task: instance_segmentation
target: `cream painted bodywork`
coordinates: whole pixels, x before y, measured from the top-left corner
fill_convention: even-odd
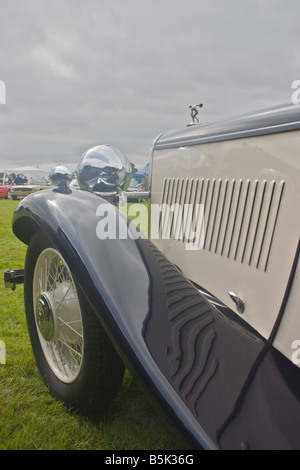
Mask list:
[[[298,262],[291,290],[288,299],[283,318],[280,324],[279,329],[273,344],[275,348],[279,350],[295,364],[300,367],[300,333],[299,322],[300,290],[299,288],[300,284],[300,263]]]
[[[183,203],[204,204],[204,246],[198,250],[187,250],[185,240],[164,239],[160,238],[152,240],[165,254],[176,265],[192,280],[234,310],[235,306],[228,294],[230,290],[245,302],[245,312],[240,316],[265,338],[269,338],[282,305],[298,244],[300,228],[300,213],[299,209],[300,193],[299,181],[300,163],[299,153],[300,145],[300,130],[173,148],[153,149],[151,199],[151,204],[173,204],[179,200]],[[293,337],[300,340],[300,321],[293,318]],[[286,347],[281,349],[281,342],[279,338],[275,346],[286,354]],[[285,332],[281,337],[288,336]]]

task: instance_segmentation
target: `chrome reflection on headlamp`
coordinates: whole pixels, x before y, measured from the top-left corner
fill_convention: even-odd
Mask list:
[[[73,174],[72,173],[68,168],[63,165],[58,165],[58,166],[51,170],[49,177],[49,178],[53,185],[57,186],[58,190],[64,192],[69,191],[69,185],[73,178]]]
[[[82,156],[78,164],[76,171],[77,178],[80,188],[91,192],[104,193],[107,195],[118,194],[127,189],[131,180],[131,165],[125,154],[120,150],[109,145],[98,145],[86,151]]]

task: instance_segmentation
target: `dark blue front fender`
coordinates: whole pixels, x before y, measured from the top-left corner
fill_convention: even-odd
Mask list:
[[[144,323],[148,317],[151,306],[151,276],[141,250],[141,240],[134,240],[129,236],[125,239],[98,239],[97,229],[100,219],[98,215],[100,206],[109,203],[93,193],[77,190],[67,194],[54,191],[44,191],[25,198],[18,206],[13,217],[13,231],[20,240],[27,244],[38,229],[44,232],[53,242],[68,264],[74,277],[81,287],[83,292],[94,308],[97,315],[107,331],[120,355],[135,377],[141,380],[143,386],[152,391],[167,414],[185,423],[186,419],[184,406],[177,400],[177,396],[154,361],[144,337]],[[184,432],[193,445],[208,448],[215,446],[191,414],[190,419],[194,429],[191,433],[184,423]],[[116,213],[116,222],[125,224],[126,230],[130,230],[123,216],[119,219],[117,207],[110,205],[110,210]],[[194,440],[195,433],[200,435]],[[152,243],[144,241],[146,245]]]
[[[108,211],[117,223],[117,233],[122,225],[122,238],[100,240],[97,231],[100,209],[107,202],[94,194],[77,190],[65,195],[54,190],[37,193],[25,198],[19,205],[13,217],[13,231],[19,239],[28,244],[36,229],[46,233],[61,253],[127,366],[156,400],[193,448],[215,449],[220,448],[300,448],[299,437],[292,432],[293,426],[297,429],[299,416],[299,404],[296,398],[293,365],[287,364],[288,381],[286,377],[285,361],[267,342],[229,311],[218,309],[206,299],[162,253],[148,239],[125,237],[124,233],[129,230],[128,223],[112,205]],[[262,383],[261,376],[276,376],[278,389]],[[279,399],[286,405],[283,414],[276,407]]]

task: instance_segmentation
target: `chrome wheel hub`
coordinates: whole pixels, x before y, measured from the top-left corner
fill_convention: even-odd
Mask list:
[[[80,372],[83,360],[84,344],[82,319],[80,305],[75,284],[67,264],[58,251],[52,248],[47,248],[40,255],[36,263],[33,279],[33,300],[35,321],[40,344],[48,364],[58,379],[65,383],[71,383],[75,381]]]
[[[54,326],[54,320],[52,308],[47,296],[43,294],[38,297],[36,305],[36,323],[40,333],[45,340],[46,341],[50,341],[53,339],[55,327]]]

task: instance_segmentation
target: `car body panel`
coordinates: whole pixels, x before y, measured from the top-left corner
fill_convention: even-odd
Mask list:
[[[292,362],[299,366],[300,364],[300,337],[298,324],[299,320],[300,291],[299,287],[300,271],[299,255],[300,247],[300,243],[298,246],[298,252],[295,258],[294,267],[290,283],[290,287],[282,308],[282,318],[279,319],[279,326],[273,343],[275,348],[282,352]]]
[[[44,231],[53,241],[66,260],[82,290],[92,305],[128,368],[169,417],[192,448],[216,449],[223,448],[267,448],[270,443],[277,448],[300,447],[299,438],[282,431],[282,427],[288,430],[290,415],[299,417],[299,402],[282,403],[285,410],[291,406],[291,411],[278,414],[277,401],[266,399],[274,393],[272,381],[266,381],[262,390],[261,381],[256,378],[265,374],[278,375],[278,367],[270,351],[269,343],[226,307],[218,308],[212,303],[146,238],[109,239],[99,240],[97,233],[99,206],[107,203],[94,194],[79,190],[63,194],[55,191],[41,192],[29,196],[20,203],[13,217],[13,231],[26,244],[37,229]],[[298,376],[294,367],[288,381],[280,370],[280,382],[281,396],[294,397]],[[119,226],[130,230],[130,223],[114,208]],[[264,408],[264,413],[253,413],[253,405],[258,389],[261,393],[256,402]],[[78,215],[85,213],[84,224]],[[262,436],[252,431],[259,427]],[[290,364],[287,359],[280,356],[281,363],[285,361]],[[270,418],[264,423],[266,414]]]
[[[37,191],[45,190],[53,188],[55,186],[43,185],[33,185],[27,184],[29,185],[15,185],[10,188],[11,197],[14,199],[22,199],[27,196]]]
[[[178,148],[181,146],[193,146],[198,144],[247,138],[262,135],[271,135],[277,133],[298,130],[300,125],[299,111],[299,107],[289,103],[269,108],[247,113],[242,115],[230,117],[194,126],[188,126],[184,130],[171,131],[160,135],[156,140],[154,144],[156,149],[171,148]]]
[[[0,185],[0,198],[7,198],[8,196],[8,192],[11,187],[11,185]]]
[[[233,292],[246,303],[243,318],[263,336],[269,339],[279,313],[298,246],[300,227],[299,203],[300,199],[300,162],[299,158],[300,130],[295,130],[300,120],[300,108],[289,107],[292,116],[288,122],[286,107],[284,126],[280,125],[274,110],[269,114],[260,115],[259,128],[256,134],[252,130],[251,137],[240,137],[241,133],[236,133],[235,138],[225,139],[223,128],[219,129],[224,141],[214,135],[216,140],[199,144],[200,138],[204,140],[205,126],[196,126],[176,136],[171,133],[172,139],[164,135],[155,145],[153,154],[151,195],[153,204],[178,203],[204,204],[204,229],[203,242],[200,249],[186,249],[186,239],[175,240],[174,238],[153,240],[156,245],[192,280],[213,294],[231,308],[235,308],[227,292]],[[229,127],[227,135],[233,137],[233,130]],[[262,136],[263,121],[267,134]],[[276,134],[274,120],[280,132]],[[194,145],[184,145],[193,139]],[[297,333],[300,339],[300,323]],[[248,118],[247,122],[256,122]]]

